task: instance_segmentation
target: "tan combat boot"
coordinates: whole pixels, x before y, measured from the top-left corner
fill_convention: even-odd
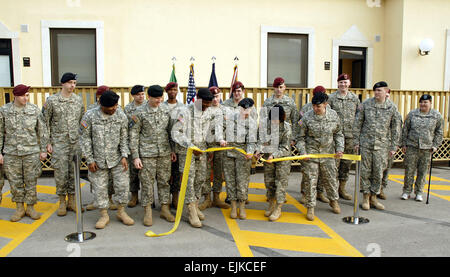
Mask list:
[[[91,203],[87,205],[86,208],[87,211],[95,210],[96,208],[94,204],[95,203]]]
[[[237,217],[237,201],[235,200],[231,200],[231,209],[230,216],[232,219],[236,219]]]
[[[143,220],[143,224],[146,226],[152,226],[152,209],[151,204],[147,204],[149,205],[145,206],[145,215]]]
[[[36,211],[34,209],[34,205],[27,205],[27,208],[25,214],[34,220],[37,220],[41,218],[40,214]]]
[[[100,209],[100,213],[101,217],[99,219],[96,223],[95,228],[98,229],[104,229],[109,222],[109,216],[107,210],[108,209]]]
[[[314,220],[314,207],[308,207],[307,209],[307,213],[306,218],[307,220],[312,221]]]
[[[67,210],[76,212],[76,208],[75,195],[73,194],[68,194],[68,197]],[[81,207],[81,212],[84,212],[84,208]]]
[[[109,209],[112,210],[116,210],[118,209],[116,204],[112,201],[112,195],[107,196],[109,197]]]
[[[370,197],[370,206],[377,208],[375,209],[383,210],[385,209],[384,205],[383,205],[377,201],[377,197],[376,194],[371,194]]]
[[[67,214],[66,201],[66,196],[64,195],[59,195],[59,200],[60,204],[58,209],[57,211],[57,215],[60,216],[65,216]]]
[[[383,200],[386,200],[387,199],[385,193],[384,195],[383,187],[381,187],[380,194],[376,196],[379,196],[377,197]]]
[[[226,209],[230,208],[230,205],[229,205],[220,199],[220,192],[213,192],[213,199],[212,206],[217,207],[222,209]]]
[[[212,206],[211,195],[210,193],[206,194],[205,193],[204,198],[205,198],[203,202],[199,205],[199,209],[202,211],[206,209],[211,207]]]
[[[269,216],[269,220],[271,221],[275,221],[279,219],[281,216],[281,209],[283,204],[281,203],[277,203],[275,208],[271,215]]]
[[[324,203],[329,203],[330,201],[325,195],[323,192],[320,192],[318,193],[316,198],[320,201]]]
[[[17,202],[16,205],[16,210],[14,214],[10,217],[10,221],[15,222],[19,221],[19,220],[25,216],[25,211],[23,202]]]
[[[205,215],[203,214],[199,208],[199,202],[198,199],[195,203],[195,204],[197,215],[200,220],[204,220],[205,219]]]
[[[129,202],[128,203],[128,207],[133,208],[131,207],[135,207],[138,203],[138,192],[132,192],[131,198]]]
[[[189,221],[191,225],[192,226],[198,228],[202,227],[202,224],[197,214],[196,203],[194,202],[188,204]]]
[[[245,220],[247,216],[246,213],[245,206],[246,202],[245,200],[243,201],[239,201],[239,217],[241,220]]]
[[[332,209],[333,213],[338,214],[340,214],[341,210],[340,209],[340,205],[339,207],[338,201],[334,200],[331,200],[330,203],[330,205]]]
[[[361,203],[361,208],[364,210],[369,210],[370,208],[369,200],[370,194],[368,193],[364,193],[363,196],[362,205]]]
[[[119,205],[117,209],[117,218],[123,222],[123,224],[128,225],[132,225],[134,224],[134,220],[130,217],[128,215],[125,210],[125,206],[123,205]]]
[[[178,204],[179,192],[177,191],[178,192],[173,192],[172,195],[172,202],[171,206],[175,209],[177,209]]]
[[[339,196],[344,199],[347,200],[351,200],[352,198],[352,196],[345,191],[346,181],[340,180],[339,180]]]
[[[267,209],[264,214],[265,217],[269,217],[273,212],[276,206],[276,200],[274,198],[270,198],[272,199],[269,199],[269,204]]]
[[[175,220],[175,218],[170,212],[169,204],[163,204],[161,207],[160,219],[161,218],[165,219],[169,222],[174,222]]]

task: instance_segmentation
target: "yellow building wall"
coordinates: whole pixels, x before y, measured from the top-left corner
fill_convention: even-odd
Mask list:
[[[386,34],[380,39],[384,41],[384,68],[383,66],[384,74],[384,78],[391,88],[397,90],[401,89],[402,58],[403,32],[403,12],[404,0],[389,0],[384,2],[385,17],[384,33]]]

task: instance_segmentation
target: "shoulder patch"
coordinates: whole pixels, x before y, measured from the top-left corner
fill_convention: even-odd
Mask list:
[[[132,115],[131,118],[132,119],[134,123],[138,122],[138,119],[136,115]]]
[[[301,127],[303,123],[302,119],[301,119],[298,121],[298,125]]]
[[[82,124],[80,125],[86,129],[87,127],[88,129],[88,123],[84,120],[82,120],[80,124]]]

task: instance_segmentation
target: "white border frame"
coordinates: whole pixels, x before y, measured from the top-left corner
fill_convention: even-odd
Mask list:
[[[3,39],[11,39],[12,57],[13,65],[12,63],[13,71],[13,85],[15,86],[21,83],[21,71],[20,52],[18,32],[15,32],[11,31],[0,21],[0,34],[0,38]]]
[[[365,88],[371,88],[373,79],[373,43],[368,40],[353,40],[337,39],[333,39],[332,58],[332,88],[338,88],[337,81],[339,69],[339,46],[358,47],[367,48],[366,55],[366,79]]]
[[[104,84],[104,23],[101,21],[57,21],[41,20],[42,51],[42,58],[43,80],[43,86],[47,87],[51,87],[51,64],[50,41],[50,28],[85,28],[96,29],[96,52],[97,82],[97,86]]]
[[[450,91],[450,29],[447,29],[446,32],[446,51],[445,64],[444,79],[443,90],[446,91]]]
[[[312,88],[314,85],[314,66],[315,62],[314,58],[315,48],[315,32],[313,28],[309,27],[300,28],[294,27],[285,27],[269,26],[261,25],[261,45],[260,68],[260,87],[267,87],[267,48],[268,34],[271,33],[296,34],[303,34],[308,35],[308,64],[307,68],[308,72],[307,77],[307,87]]]

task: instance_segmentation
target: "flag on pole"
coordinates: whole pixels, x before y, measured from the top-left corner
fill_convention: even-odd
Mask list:
[[[175,73],[175,64],[173,64],[173,67],[169,82],[174,82],[178,84],[177,80]],[[177,101],[181,103],[183,103],[183,95],[182,95],[180,90],[180,86],[178,85],[177,87],[178,91],[177,96]]]
[[[212,72],[210,77],[209,84],[208,88],[215,86],[218,87],[217,78],[216,79],[215,68],[215,63],[213,63],[212,66]]]
[[[237,77],[238,73],[238,68],[237,63],[234,67],[234,70],[231,84],[229,98],[231,98],[232,94],[232,89],[234,84],[238,81]]]
[[[191,104],[190,103],[195,101],[196,91],[194,77],[194,66],[192,63],[190,66],[190,71],[188,84],[187,95],[187,104]]]

